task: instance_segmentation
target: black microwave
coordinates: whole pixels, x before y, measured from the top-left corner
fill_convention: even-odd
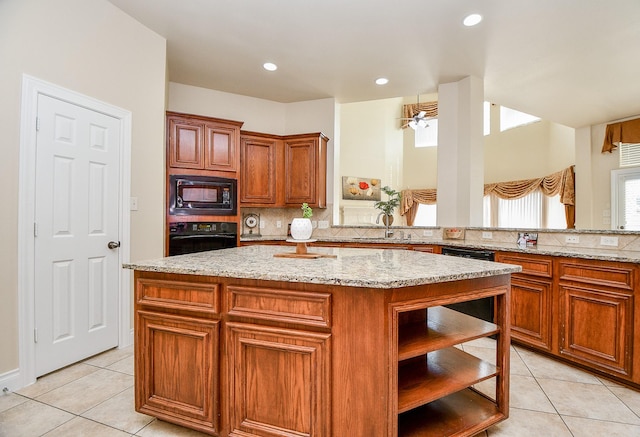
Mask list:
[[[237,181],[233,179],[204,176],[178,175],[171,175],[169,191],[169,215],[237,215]]]

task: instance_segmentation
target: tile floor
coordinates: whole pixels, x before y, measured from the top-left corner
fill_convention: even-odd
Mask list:
[[[200,436],[204,434],[166,423],[133,411],[133,352],[131,348],[112,350],[40,378],[36,383],[15,393],[0,395],[0,437],[50,437],[87,436],[96,437],[141,436],[145,437]],[[628,389],[617,384],[565,365],[518,347],[511,347],[511,403],[510,418],[475,437],[570,437],[618,437],[640,436],[640,392]],[[462,345],[464,350],[489,361],[495,361],[495,342],[489,339],[482,339]],[[493,389],[489,380],[476,386],[479,390],[491,393]],[[378,437],[374,436],[348,436],[353,437]]]

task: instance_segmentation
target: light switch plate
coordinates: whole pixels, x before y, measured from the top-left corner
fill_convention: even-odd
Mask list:
[[[136,197],[130,197],[130,210],[133,211],[137,211],[138,209],[138,198]]]
[[[433,235],[433,231],[431,230],[423,230],[423,236],[428,237],[432,237]]]
[[[485,231],[483,232],[482,233],[482,238],[485,239],[492,239],[492,232],[489,232]]]
[[[604,246],[613,246],[617,247],[618,245],[618,237],[608,236],[601,236],[601,239],[600,244]]]
[[[318,228],[321,229],[328,229],[329,227],[329,222],[326,220],[319,220],[318,223]]]

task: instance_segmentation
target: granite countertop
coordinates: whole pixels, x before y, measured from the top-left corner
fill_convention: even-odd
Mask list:
[[[309,247],[309,253],[336,254],[336,258],[299,259],[274,257],[274,253],[295,253],[294,247],[256,245],[176,256],[124,264],[123,267],[143,271],[279,281],[375,288],[392,288],[468,279],[514,273],[522,270],[519,266],[403,250]]]
[[[510,252],[516,252],[526,254],[531,254],[570,257],[595,260],[640,263],[640,252],[626,250],[561,246],[539,245],[532,247],[521,248],[515,243],[508,243],[494,242],[488,243],[476,241],[433,239],[413,239],[356,237],[329,237],[317,238],[318,243],[370,243],[377,244],[381,243],[418,246],[423,245],[433,245]],[[285,237],[242,238],[241,241],[246,242],[273,241],[285,241]]]

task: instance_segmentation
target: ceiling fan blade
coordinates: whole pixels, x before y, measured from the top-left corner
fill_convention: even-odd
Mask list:
[[[420,111],[416,117],[419,118],[424,118],[425,114],[426,116],[426,111]]]

